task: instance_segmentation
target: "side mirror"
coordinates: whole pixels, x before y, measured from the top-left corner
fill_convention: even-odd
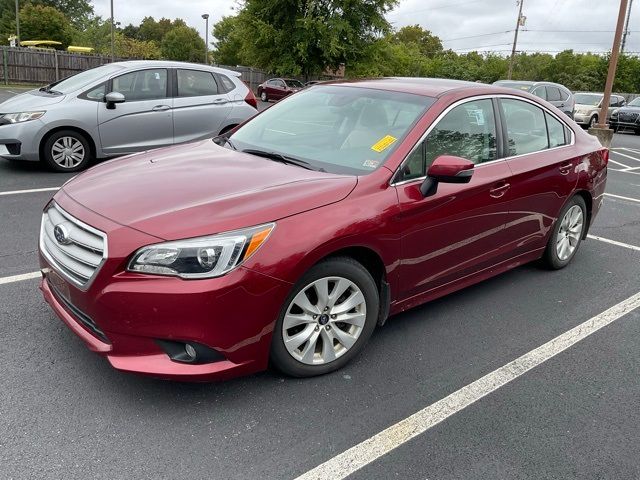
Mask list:
[[[421,193],[426,197],[436,193],[438,183],[469,183],[473,174],[474,164],[470,161],[464,158],[450,155],[441,155],[434,160],[427,172],[427,177],[422,184],[420,188]]]
[[[115,105],[119,103],[124,103],[125,101],[125,97],[122,93],[116,92],[110,92],[105,96],[104,100],[108,109],[115,109]]]

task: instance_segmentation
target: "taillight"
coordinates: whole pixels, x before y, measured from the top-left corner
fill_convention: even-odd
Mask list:
[[[609,158],[609,149],[604,149],[601,151],[603,160],[606,166],[608,164]]]
[[[248,92],[244,100],[245,102],[251,106],[256,109],[258,109],[257,99],[251,90],[248,90]]]

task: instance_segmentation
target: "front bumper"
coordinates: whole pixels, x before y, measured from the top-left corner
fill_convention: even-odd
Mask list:
[[[124,267],[129,256],[139,247],[158,240],[122,226],[116,226],[90,212],[80,217],[80,207],[66,202],[58,202],[64,209],[108,234],[109,256],[85,291],[66,281],[40,253],[40,261],[43,277],[40,287],[46,300],[60,319],[93,351],[106,357],[112,366],[119,370],[168,379],[195,381],[221,380],[262,370],[267,368],[273,327],[292,284],[241,267],[218,279],[189,280],[127,272]],[[157,340],[196,342],[220,353],[220,360],[201,364],[182,363],[171,359]]]
[[[587,114],[584,114],[575,112],[573,118],[573,120],[577,123],[581,125],[587,125],[589,124],[591,119],[591,115]]]
[[[44,126],[44,124],[40,119],[25,122],[0,126],[0,157],[9,159],[18,160],[36,161],[39,160],[39,146]]]

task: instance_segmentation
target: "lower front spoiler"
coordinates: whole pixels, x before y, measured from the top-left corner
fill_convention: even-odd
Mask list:
[[[121,371],[163,379],[196,382],[203,382],[228,379],[257,372],[265,369],[266,365],[262,365],[261,362],[251,361],[237,364],[228,360],[223,360],[205,364],[191,364],[172,361],[167,354],[162,352],[143,355],[116,355],[112,353],[113,349],[112,344],[100,340],[86,329],[63,305],[55,296],[47,280],[43,277],[39,287],[45,299],[57,315],[87,346],[91,350],[105,357],[114,368]],[[105,332],[106,336],[115,342],[124,339],[123,335]],[[142,337],[135,337],[140,343],[153,343],[153,340]],[[130,336],[126,339],[131,340]]]

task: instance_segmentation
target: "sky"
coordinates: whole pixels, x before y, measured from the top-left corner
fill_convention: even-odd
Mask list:
[[[418,24],[442,38],[444,47],[461,52],[473,50],[499,52],[503,54],[510,52],[517,16],[516,0],[400,0],[399,5],[386,16],[396,29],[406,25]],[[618,0],[524,0],[523,14],[526,18],[524,29],[519,32],[518,51],[546,51],[553,53],[567,49],[579,51],[605,52],[611,49],[619,5]],[[180,17],[198,30],[204,39],[206,22],[200,17],[204,13],[210,13],[210,27],[223,16],[232,15],[237,7],[237,0],[114,0],[114,18],[123,25],[131,23],[137,24],[146,16],[174,18]],[[640,52],[640,1],[636,0],[632,8],[625,52]],[[109,0],[92,0],[96,13],[104,18],[109,18]]]

